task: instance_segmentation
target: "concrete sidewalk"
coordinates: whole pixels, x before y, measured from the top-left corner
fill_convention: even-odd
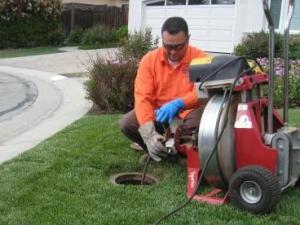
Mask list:
[[[34,103],[12,118],[1,122],[0,125],[0,163],[4,162],[33,147],[42,141],[65,127],[87,113],[91,106],[91,103],[85,99],[85,92],[82,84],[76,80],[64,77],[56,74],[33,70],[15,68],[0,66],[0,71],[17,76],[22,77],[35,83],[38,90],[38,95]]]
[[[91,50],[85,51],[70,48],[68,52],[44,55],[21,57],[16,58],[0,59],[0,73],[10,76],[18,80],[26,80],[26,83],[32,84],[32,92],[36,94],[28,104],[21,109],[13,112],[13,115],[7,115],[0,120],[0,163],[9,160],[27,150],[30,149],[42,141],[51,136],[81,117],[88,112],[93,104],[85,98],[86,94],[82,82],[73,78],[68,78],[58,74],[85,72],[87,71],[91,61],[90,60],[95,58],[97,54],[110,57],[117,49],[109,49]],[[14,105],[8,104],[9,108]]]

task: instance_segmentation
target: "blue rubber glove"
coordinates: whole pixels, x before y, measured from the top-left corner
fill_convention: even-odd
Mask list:
[[[177,115],[180,110],[184,108],[185,105],[184,104],[183,100],[179,99],[175,99],[165,104],[159,109],[155,111],[156,117],[156,121],[163,123],[167,122],[170,124],[173,118]]]

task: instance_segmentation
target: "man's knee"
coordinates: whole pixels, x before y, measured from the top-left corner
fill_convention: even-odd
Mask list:
[[[124,133],[128,133],[127,132],[129,129],[128,119],[127,121],[125,116],[127,115],[124,115],[119,121],[118,123],[119,125],[120,130]]]
[[[130,111],[122,117],[119,121],[119,127],[121,131],[125,134],[131,133],[136,130],[138,129],[137,119],[136,118],[135,113],[134,111]]]

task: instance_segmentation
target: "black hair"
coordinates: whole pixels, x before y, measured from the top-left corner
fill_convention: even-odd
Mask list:
[[[164,23],[162,27],[161,32],[162,34],[165,31],[172,35],[179,33],[181,31],[183,31],[187,36],[189,32],[188,30],[188,26],[186,21],[181,17],[169,17]]]

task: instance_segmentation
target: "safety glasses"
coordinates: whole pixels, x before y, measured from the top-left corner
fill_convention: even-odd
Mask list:
[[[189,39],[190,38],[186,38],[186,40],[184,42],[177,44],[172,45],[174,44],[167,44],[163,42],[162,43],[163,47],[168,51],[173,51],[171,50],[179,51],[183,49],[187,43]]]

